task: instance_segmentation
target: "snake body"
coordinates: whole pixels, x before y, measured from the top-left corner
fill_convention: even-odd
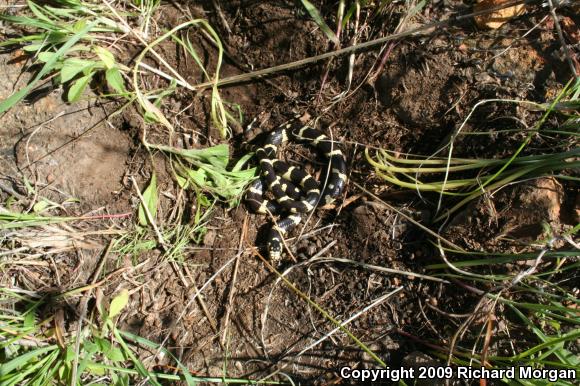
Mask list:
[[[311,212],[321,202],[328,204],[341,194],[346,183],[346,162],[341,150],[326,135],[320,131],[297,121],[293,123],[286,123],[268,133],[263,145],[255,150],[261,168],[260,177],[251,184],[246,195],[246,200],[250,209],[256,213],[276,215],[280,214],[281,218],[272,226],[268,236],[267,248],[271,259],[275,261],[280,259],[283,248],[282,237],[288,233],[300,223],[303,214]],[[317,149],[328,161],[328,178],[321,194],[321,183],[304,171],[276,158],[276,154],[279,147],[289,141],[304,143]],[[270,191],[275,200],[268,200],[264,196],[266,190]]]

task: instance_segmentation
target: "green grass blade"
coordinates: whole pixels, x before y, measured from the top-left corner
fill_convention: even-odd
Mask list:
[[[330,40],[337,46],[340,44],[339,40],[334,32],[330,28],[323,19],[318,10],[310,1],[306,0],[301,0],[302,4],[315,22],[328,38]]]
[[[56,51],[56,55],[44,65],[33,80],[26,86],[15,93],[14,93],[4,101],[0,102],[0,114],[2,114],[11,108],[25,97],[36,85],[41,79],[55,68],[55,65],[59,57],[61,57],[73,46],[81,39],[88,34],[97,23],[97,21],[93,21],[87,25],[84,29],[74,35],[62,46]]]
[[[10,373],[16,369],[25,365],[29,363],[33,359],[39,356],[54,350],[58,349],[58,346],[54,345],[49,346],[30,351],[11,360],[7,362],[0,365],[0,378]]]

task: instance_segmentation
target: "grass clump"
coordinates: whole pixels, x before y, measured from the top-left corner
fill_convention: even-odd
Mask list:
[[[125,107],[137,101],[145,120],[150,123],[159,123],[173,129],[160,106],[180,88],[195,90],[195,86],[186,81],[154,48],[158,44],[174,43],[176,50],[182,50],[197,66],[204,79],[213,84],[210,103],[212,121],[223,139],[229,135],[229,121],[236,121],[220,96],[217,87],[223,56],[223,48],[217,34],[205,20],[197,19],[183,23],[158,37],[151,36],[151,22],[159,6],[160,1],[125,1],[105,3],[82,0],[56,0],[50,3],[29,0],[24,15],[0,14],[1,20],[23,32],[0,42],[0,47],[15,49],[20,48],[31,57],[32,62],[29,68],[36,71],[35,76],[22,88],[0,103],[0,114],[12,108],[40,84],[47,81],[67,88],[66,96],[69,102],[79,101],[85,90],[95,82],[107,90],[104,96],[122,98],[127,102]],[[217,61],[212,72],[201,61],[202,55],[191,42],[191,33],[206,36],[217,49]],[[166,81],[164,86],[151,88],[146,80],[152,77],[160,78]],[[126,63],[126,45],[136,50],[136,60]],[[155,68],[145,62],[149,57],[163,65],[162,69]]]
[[[167,31],[153,32],[151,27],[160,3],[154,0],[105,3],[82,0],[58,0],[48,3],[29,0],[19,15],[0,14],[0,19],[23,32],[0,43],[0,47],[19,48],[30,55],[31,64],[28,68],[37,72],[29,83],[0,103],[0,114],[12,108],[42,82],[50,81],[67,89],[66,96],[69,102],[79,101],[88,87],[105,90],[104,97],[119,99],[123,102],[121,110],[135,103],[145,123],[141,137],[143,145],[150,152],[161,151],[169,157],[176,181],[180,188],[194,190],[197,203],[192,225],[182,226],[180,213],[166,228],[170,229],[163,238],[162,230],[156,229],[158,242],[171,239],[171,245],[182,245],[185,240],[199,240],[204,234],[203,223],[218,199],[233,205],[238,203],[245,187],[254,177],[254,169],[244,170],[247,156],[231,167],[227,145],[219,145],[205,149],[186,150],[174,147],[176,130],[166,115],[164,103],[182,88],[193,92],[197,86],[190,83],[157,51],[160,46],[173,48],[197,66],[200,78],[212,84],[209,103],[211,120],[223,139],[230,135],[229,123],[239,121],[229,110],[233,107],[222,100],[217,87],[224,51],[218,35],[207,21],[200,19],[187,21]],[[138,216],[140,226],[129,245],[151,245],[144,238],[143,228],[156,220],[157,198],[153,176],[149,191],[143,193],[147,201],[140,209]],[[207,39],[215,47],[216,59],[210,70],[194,40],[199,37]],[[147,125],[163,125],[167,130],[167,144],[152,144],[147,140]],[[125,51],[129,45],[135,58],[128,62]],[[143,210],[145,206],[151,211],[149,220]]]
[[[22,28],[26,31],[19,36],[9,38],[0,43],[0,47],[22,47],[23,51],[30,54],[32,59],[32,68],[38,68],[36,74],[28,84],[0,103],[0,114],[7,111],[20,101],[42,82],[48,80],[68,87],[67,99],[71,102],[79,100],[83,92],[97,74],[104,73],[108,86],[120,94],[125,93],[122,71],[128,71],[126,67],[118,64],[113,53],[108,47],[111,37],[128,32],[126,27],[117,21],[106,5],[78,0],[57,0],[49,5],[28,0],[27,5],[30,14],[26,16],[0,14],[0,19],[8,24]]]
[[[557,99],[549,106],[542,106],[528,102],[506,101],[545,109],[545,113],[533,128],[527,131],[525,139],[510,157],[489,159],[481,158],[458,158],[453,156],[454,141],[461,136],[497,135],[497,132],[487,133],[475,132],[463,134],[462,129],[476,109],[484,103],[499,102],[504,100],[487,100],[478,103],[452,137],[449,143],[437,152],[438,154],[448,148],[448,156],[414,156],[410,155],[406,158],[397,157],[395,152],[384,149],[377,150],[373,156],[368,149],[364,149],[366,158],[380,178],[398,187],[414,190],[420,194],[427,192],[439,193],[438,212],[442,209],[443,197],[456,198],[450,206],[432,220],[436,223],[448,218],[471,201],[485,194],[491,194],[511,184],[526,180],[549,176],[569,180],[579,180],[569,172],[580,168],[578,157],[580,151],[577,146],[578,133],[556,129],[544,129],[542,126],[550,114],[561,112],[565,114],[569,110],[565,107],[579,102],[576,93],[580,85],[564,89]],[[563,134],[562,147],[571,150],[554,151],[548,154],[521,155],[535,135],[548,135]],[[564,127],[570,126],[578,117],[568,116]],[[567,96],[571,99],[566,103],[559,102]],[[462,178],[452,177],[461,173]]]
[[[577,111],[580,82],[570,82],[552,103],[545,105],[519,101],[487,100],[478,103],[445,146],[431,156],[405,155],[380,148],[372,154],[367,148],[365,156],[379,178],[397,187],[414,191],[437,209],[431,221],[438,225],[443,237],[451,235],[459,244],[470,246],[464,249],[445,248],[440,238],[433,242],[442,262],[425,266],[430,275],[446,279],[453,284],[452,297],[459,297],[462,303],[469,304],[469,298],[474,304],[467,313],[449,314],[434,306],[430,306],[440,316],[446,317],[457,326],[445,348],[438,342],[425,342],[432,354],[450,364],[498,369],[527,366],[535,369],[580,371],[580,364],[576,345],[580,329],[580,316],[577,311],[579,304],[577,290],[572,284],[578,267],[579,246],[575,239],[580,227],[561,224],[554,229],[545,220],[543,231],[535,240],[493,234],[492,241],[478,240],[474,234],[486,237],[491,233],[485,229],[471,230],[464,229],[485,222],[465,221],[458,212],[469,204],[475,214],[482,207],[487,208],[491,220],[487,227],[493,229],[493,222],[502,221],[502,216],[510,215],[510,208],[502,207],[503,215],[497,215],[493,201],[499,191],[532,180],[558,179],[564,183],[577,183],[580,168],[577,131],[580,118]],[[453,154],[459,140],[472,136],[483,139],[487,136],[497,136],[498,132],[509,134],[520,130],[502,129],[491,132],[463,132],[466,123],[479,106],[493,102],[515,103],[543,113],[534,126],[524,131],[523,137],[507,157],[491,158],[459,158]],[[545,380],[506,379],[505,383],[527,385],[573,385],[574,379]],[[539,137],[552,145],[540,155],[532,146]],[[462,244],[461,237],[452,234],[459,226],[471,239]],[[472,211],[464,210],[465,217],[470,218]],[[482,195],[487,199],[475,202]],[[439,198],[435,205],[433,195]],[[518,209],[538,210],[532,207]]]
[[[510,380],[510,384],[533,385],[573,385],[575,380],[566,375],[580,372],[580,362],[576,346],[577,340],[580,336],[580,316],[576,310],[580,304],[575,288],[569,285],[580,265],[577,259],[579,252],[578,246],[571,238],[578,233],[578,226],[560,236],[553,236],[545,242],[545,246],[534,252],[514,253],[466,252],[439,248],[445,264],[433,264],[426,267],[433,275],[448,279],[468,295],[479,299],[453,336],[448,348],[433,353],[437,356],[446,359],[449,364],[465,365],[498,369],[526,367],[545,370],[556,376],[557,371],[564,371],[565,376],[554,383],[552,379],[536,379],[532,380],[518,379]],[[475,330],[476,339],[470,340],[465,337],[469,329]],[[564,243],[558,250],[551,249],[557,241]],[[521,267],[519,271],[513,273],[509,266]],[[505,272],[500,274],[490,273],[496,271]],[[471,344],[471,348],[465,346]]]
[[[58,307],[50,313],[41,312],[51,305],[49,298],[36,295],[32,297],[22,295],[10,290],[0,289],[0,303],[3,309],[0,315],[0,384],[9,386],[23,384],[36,385],[81,384],[112,385],[129,385],[136,379],[147,379],[150,385],[160,385],[168,381],[181,381],[188,385],[196,385],[200,382],[228,382],[234,384],[257,384],[249,379],[223,378],[212,378],[195,376],[172,354],[155,343],[133,334],[120,330],[116,325],[116,320],[129,301],[129,294],[127,290],[123,290],[110,300],[110,304],[98,303],[95,312],[96,320],[78,328],[78,333],[66,331],[63,311]],[[143,349],[152,352],[161,352],[174,363],[177,373],[166,373],[148,370],[146,364],[138,358]],[[52,308],[55,302],[69,296],[64,294],[52,299]],[[271,385],[278,382],[263,382]]]

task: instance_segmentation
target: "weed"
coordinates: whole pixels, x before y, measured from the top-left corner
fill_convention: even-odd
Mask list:
[[[445,148],[449,149],[448,157],[433,156],[411,156],[404,158],[397,158],[394,152],[384,149],[377,150],[373,159],[368,148],[364,150],[366,159],[374,168],[379,177],[396,186],[417,191],[420,194],[424,192],[437,192],[440,196],[437,211],[441,206],[444,195],[461,199],[434,219],[434,223],[444,220],[471,201],[484,194],[499,190],[508,185],[519,181],[547,176],[568,179],[576,179],[564,172],[579,168],[580,164],[577,160],[580,150],[576,147],[566,151],[556,151],[550,154],[522,156],[520,154],[529,143],[533,135],[544,132],[541,128],[548,115],[555,111],[560,99],[566,95],[573,95],[574,88],[563,90],[559,97],[549,106],[544,106],[545,112],[534,128],[528,131],[526,138],[512,156],[502,159],[456,158],[452,156],[455,139],[460,135],[479,135],[483,133],[461,133],[461,130],[475,110],[484,103],[494,102],[502,100],[488,100],[480,102],[476,105]],[[472,176],[459,179],[451,179],[453,173],[464,173],[472,171]],[[575,141],[578,135],[573,133],[569,133],[571,140]],[[425,182],[420,175],[427,175],[431,182]],[[530,102],[511,101],[524,105]],[[550,135],[554,130],[546,130],[545,134]]]
[[[138,354],[142,349],[153,350],[160,349],[158,345],[141,337],[119,330],[116,325],[116,318],[127,305],[129,300],[128,290],[123,290],[113,298],[107,307],[104,303],[97,303],[98,323],[88,323],[77,336],[79,342],[75,341],[74,334],[70,337],[62,328],[63,324],[58,311],[52,316],[42,318],[39,308],[47,306],[47,299],[40,297],[34,299],[20,295],[7,289],[0,289],[0,302],[5,306],[0,316],[0,348],[3,359],[0,369],[0,382],[4,385],[28,384],[33,385],[70,384],[101,384],[128,385],[135,376],[148,379],[150,384],[159,385],[164,380],[183,381],[190,385],[195,385],[199,382],[219,382],[223,379],[193,376],[183,364],[167,350],[161,349],[164,354],[173,361],[180,373],[179,375],[149,371],[142,361],[138,359]],[[255,384],[251,380],[243,379],[227,378],[222,380],[235,384]],[[134,367],[127,367],[128,362]]]

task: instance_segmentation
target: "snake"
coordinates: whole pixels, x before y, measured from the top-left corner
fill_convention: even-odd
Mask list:
[[[346,184],[346,163],[344,155],[335,142],[331,141],[323,132],[304,124],[298,120],[296,115],[294,120],[283,124],[268,133],[261,147],[253,146],[246,142],[244,146],[252,148],[259,163],[259,177],[249,186],[245,198],[250,210],[255,213],[262,214],[280,215],[279,220],[274,222],[269,232],[267,242],[267,251],[272,261],[280,261],[283,249],[283,238],[302,221],[302,216],[312,211],[320,204],[330,204],[341,194]],[[326,158],[327,162],[328,177],[323,173],[322,183],[303,170],[277,158],[278,149],[284,144],[289,141],[306,144],[314,148]],[[267,199],[265,195],[269,191],[274,199]]]

